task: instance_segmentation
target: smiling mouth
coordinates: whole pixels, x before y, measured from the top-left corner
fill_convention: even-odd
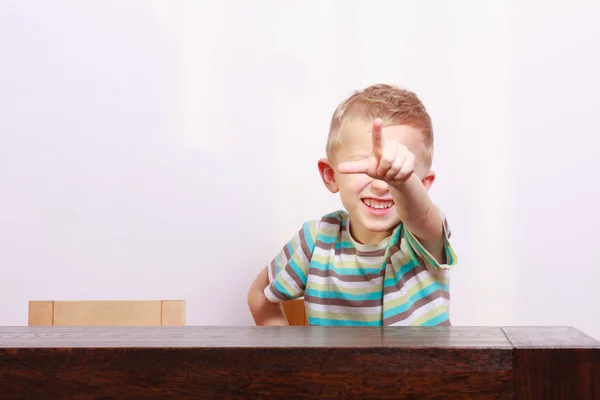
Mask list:
[[[381,200],[365,198],[366,199],[361,199],[364,204],[368,207],[377,210],[385,210],[390,208],[394,206],[394,202],[390,200]]]

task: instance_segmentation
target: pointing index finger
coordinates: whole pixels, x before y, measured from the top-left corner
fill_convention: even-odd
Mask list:
[[[382,154],[383,148],[382,127],[383,123],[380,118],[376,118],[373,123],[372,131],[373,153],[377,159],[380,159]]]

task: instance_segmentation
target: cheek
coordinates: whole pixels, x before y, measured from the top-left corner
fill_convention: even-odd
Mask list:
[[[357,195],[369,185],[371,178],[364,174],[339,174],[336,180],[338,181],[339,187],[341,193],[347,195]]]

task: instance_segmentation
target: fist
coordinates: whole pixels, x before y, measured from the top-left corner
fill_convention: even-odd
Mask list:
[[[396,141],[385,141],[382,136],[382,120],[378,118],[373,123],[372,135],[373,149],[371,155],[361,160],[349,162],[345,162],[338,165],[338,172],[345,174],[351,174],[362,173],[366,174],[372,178],[385,181],[391,185],[396,185],[404,183],[414,173],[415,163],[415,157],[405,146]]]

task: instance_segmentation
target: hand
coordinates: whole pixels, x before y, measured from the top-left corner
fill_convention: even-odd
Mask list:
[[[372,134],[373,149],[371,155],[361,160],[349,162],[345,162],[338,165],[338,172],[345,174],[365,173],[372,178],[385,181],[391,185],[398,185],[407,181],[414,172],[415,164],[415,157],[405,146],[395,141],[384,141],[382,134],[382,127],[383,123],[381,119],[377,118],[373,123]]]

